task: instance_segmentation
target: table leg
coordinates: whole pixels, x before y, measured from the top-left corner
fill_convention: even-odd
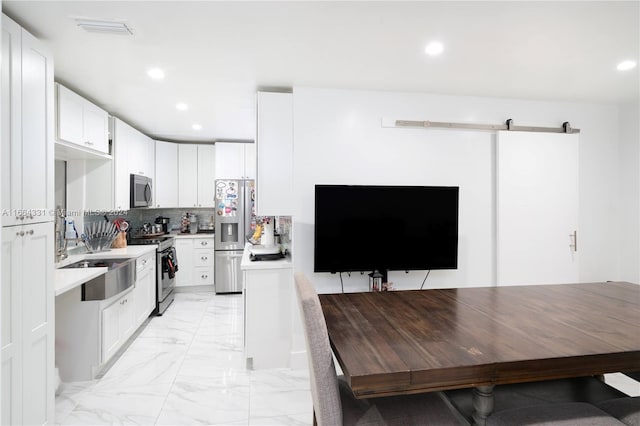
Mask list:
[[[473,389],[473,412],[472,416],[475,425],[481,426],[485,426],[487,417],[491,414],[494,408],[494,402],[493,391],[494,385],[490,385],[486,386],[479,386]]]

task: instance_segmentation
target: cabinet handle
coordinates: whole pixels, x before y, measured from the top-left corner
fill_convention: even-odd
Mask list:
[[[204,241],[201,241],[201,245],[205,246],[208,245],[208,242]]]
[[[25,233],[24,231],[19,231],[21,232],[16,232],[16,236],[18,236],[22,237],[26,234]]]
[[[32,229],[28,231],[27,232],[28,235],[32,235],[34,234],[34,230]]]
[[[25,218],[25,216],[16,216],[16,220],[24,220]]]
[[[207,279],[208,277],[208,275],[206,274],[202,274],[201,277],[203,279]]]
[[[208,260],[208,257],[207,256],[203,256],[202,255],[201,260],[204,261]]]

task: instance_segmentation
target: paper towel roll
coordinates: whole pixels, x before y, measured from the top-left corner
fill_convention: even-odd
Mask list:
[[[273,222],[266,223],[265,221],[264,226],[263,234],[261,238],[261,244],[265,246],[274,246],[274,226]]]

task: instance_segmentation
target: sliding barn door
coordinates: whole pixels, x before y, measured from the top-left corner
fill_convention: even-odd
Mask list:
[[[497,285],[572,283],[578,282],[578,253],[580,238],[578,232],[578,135],[565,134],[516,132],[504,131],[497,134]]]

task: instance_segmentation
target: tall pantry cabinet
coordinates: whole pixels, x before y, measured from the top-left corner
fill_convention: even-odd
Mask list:
[[[1,366],[0,375],[0,424],[54,424],[54,218],[54,100],[53,63],[52,58],[39,41],[3,14],[2,19],[2,52],[1,83],[2,103],[1,144],[2,208],[2,255],[0,307]]]

